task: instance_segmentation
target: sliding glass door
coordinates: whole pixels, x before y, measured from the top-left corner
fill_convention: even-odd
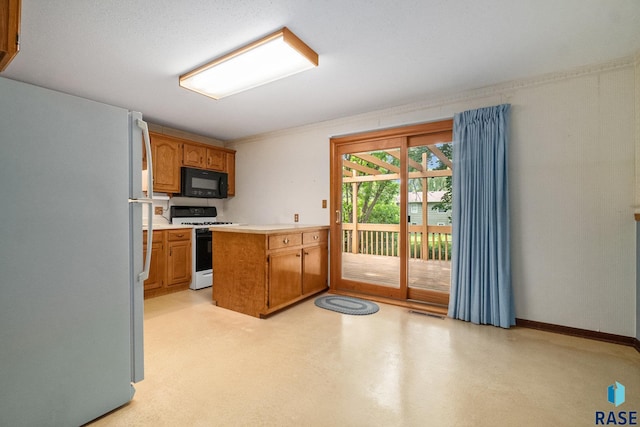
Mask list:
[[[408,188],[407,198],[408,212],[407,242],[408,246],[408,299],[447,305],[450,287],[451,274],[451,209],[452,145],[447,131],[434,134],[422,135],[410,138],[408,142],[407,172]]]
[[[342,249],[340,253],[341,279],[344,288],[398,299],[404,293],[401,289],[401,273],[402,269],[400,251],[402,244],[400,225],[402,215],[400,202],[400,139],[389,140],[341,146],[336,154],[341,164],[340,195],[336,226],[340,228]]]
[[[331,139],[331,206],[334,216],[331,226],[331,287],[336,292],[355,293],[399,300],[415,300],[445,305],[448,301],[450,245],[450,220],[446,224],[446,205],[440,206],[443,215],[432,213],[436,201],[441,202],[451,173],[450,150],[442,145],[451,141],[451,121],[420,125]]]

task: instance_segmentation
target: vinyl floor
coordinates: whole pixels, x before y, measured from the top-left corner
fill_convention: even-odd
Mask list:
[[[640,411],[640,353],[630,347],[522,328],[503,329],[412,313],[402,307],[380,304],[380,312],[367,316],[349,316],[315,307],[312,298],[267,319],[258,319],[213,306],[210,289],[188,291],[145,300],[145,380],[137,384],[134,401],[91,423],[95,426],[584,426],[595,425],[597,412]],[[626,402],[617,408],[607,401],[607,388],[616,381],[626,386]]]

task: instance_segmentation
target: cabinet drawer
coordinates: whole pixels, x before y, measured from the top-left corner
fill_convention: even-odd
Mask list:
[[[162,243],[163,239],[163,231],[159,230],[154,230],[153,232],[152,243]],[[148,231],[147,230],[143,230],[143,245],[146,249],[147,241],[147,235]]]
[[[307,232],[303,233],[303,244],[320,243],[327,242],[328,238],[328,234],[326,230],[317,230],[319,231]]]
[[[168,230],[167,233],[167,237],[168,241],[172,241],[189,240],[191,237],[191,229],[179,229],[177,230]]]
[[[295,233],[293,234],[288,234],[269,236],[269,249],[276,249],[297,246],[302,244],[302,235],[299,233]]]

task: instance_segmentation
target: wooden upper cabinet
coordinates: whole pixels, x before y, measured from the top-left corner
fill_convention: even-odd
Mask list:
[[[183,148],[183,165],[186,166],[202,169],[206,167],[207,155],[207,149],[202,146],[184,143]]]
[[[180,193],[180,169],[182,162],[182,148],[181,144],[170,137],[160,134],[150,132],[153,163],[154,192]]]
[[[205,168],[218,171],[226,171],[226,162],[225,155],[226,155],[225,151],[220,150],[211,148],[206,148],[206,164]]]
[[[196,168],[226,172],[227,166],[226,157],[228,153],[225,150],[212,147],[211,148],[204,145],[198,145],[186,142],[183,145],[183,166],[187,166]]]
[[[4,70],[17,54],[19,50],[20,16],[21,12],[21,0],[0,0],[0,72]]]
[[[227,192],[229,197],[235,196],[235,152],[226,152],[226,166],[225,170],[228,175],[228,190]]]
[[[180,193],[181,166],[212,170],[228,173],[228,196],[235,196],[235,151],[220,147],[211,146],[190,140],[185,139],[154,132],[150,132],[153,161],[154,192]],[[146,163],[146,156],[143,156],[143,170]]]

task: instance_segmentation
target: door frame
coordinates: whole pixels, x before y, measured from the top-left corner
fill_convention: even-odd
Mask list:
[[[330,286],[332,292],[354,292],[374,295],[378,297],[400,300],[407,300],[416,295],[408,288],[408,225],[407,219],[408,169],[404,163],[400,169],[400,236],[401,242],[399,250],[400,262],[400,288],[388,288],[382,289],[375,285],[342,279],[342,220],[341,216],[342,208],[342,152],[351,152],[366,151],[372,147],[396,146],[400,143],[400,157],[406,160],[409,146],[420,145],[409,140],[413,137],[422,140],[428,140],[430,134],[442,135],[448,132],[452,137],[453,127],[453,118],[439,121],[398,127],[333,137],[330,138],[330,242],[336,242],[330,245]],[[421,291],[418,295],[430,297],[431,302],[436,304],[445,305],[446,301],[429,291]]]

